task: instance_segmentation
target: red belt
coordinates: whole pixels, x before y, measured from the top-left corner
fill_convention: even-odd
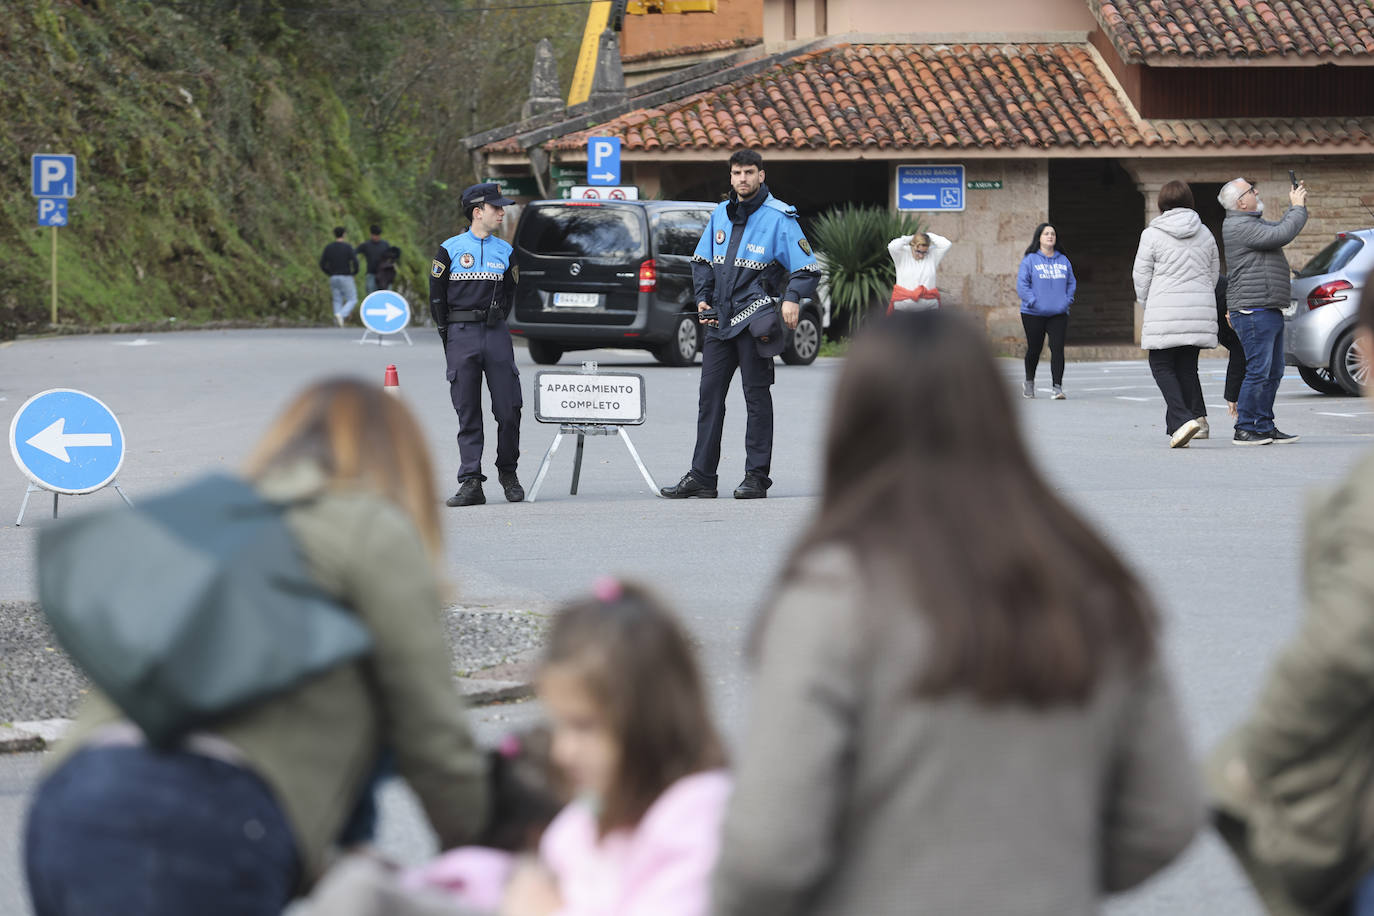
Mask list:
[[[893,289],[887,314],[892,314],[898,301],[907,300],[915,301],[925,299],[939,301],[939,292],[937,288],[927,288],[923,286],[919,286],[914,289],[908,289],[896,284]]]

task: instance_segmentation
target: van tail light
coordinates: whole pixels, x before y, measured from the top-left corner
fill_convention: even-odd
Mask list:
[[[1353,289],[1353,285],[1345,280],[1337,280],[1317,286],[1311,290],[1307,298],[1308,309],[1314,309],[1324,305],[1347,300],[1344,291]]]
[[[639,286],[639,291],[642,293],[655,291],[656,287],[656,263],[652,258],[641,263],[638,274]]]

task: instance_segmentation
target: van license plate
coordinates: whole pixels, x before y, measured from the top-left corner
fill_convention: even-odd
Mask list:
[[[595,293],[580,293],[556,292],[553,296],[553,303],[555,307],[594,308],[599,304],[599,295]]]

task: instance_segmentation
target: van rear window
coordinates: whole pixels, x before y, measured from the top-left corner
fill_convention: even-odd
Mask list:
[[[615,207],[549,206],[528,209],[521,220],[516,242],[521,249],[537,255],[630,260],[643,256],[646,246],[640,211]]]

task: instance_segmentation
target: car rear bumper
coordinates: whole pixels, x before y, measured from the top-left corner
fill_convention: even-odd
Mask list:
[[[637,311],[629,324],[598,323],[593,319],[596,311],[577,315],[584,320],[574,323],[553,320],[545,321],[520,320],[517,313],[508,317],[508,325],[513,334],[529,339],[563,341],[591,346],[645,346],[661,344],[673,339],[679,318],[686,310],[656,300],[652,295],[640,293]],[[545,310],[544,316],[558,317]]]

